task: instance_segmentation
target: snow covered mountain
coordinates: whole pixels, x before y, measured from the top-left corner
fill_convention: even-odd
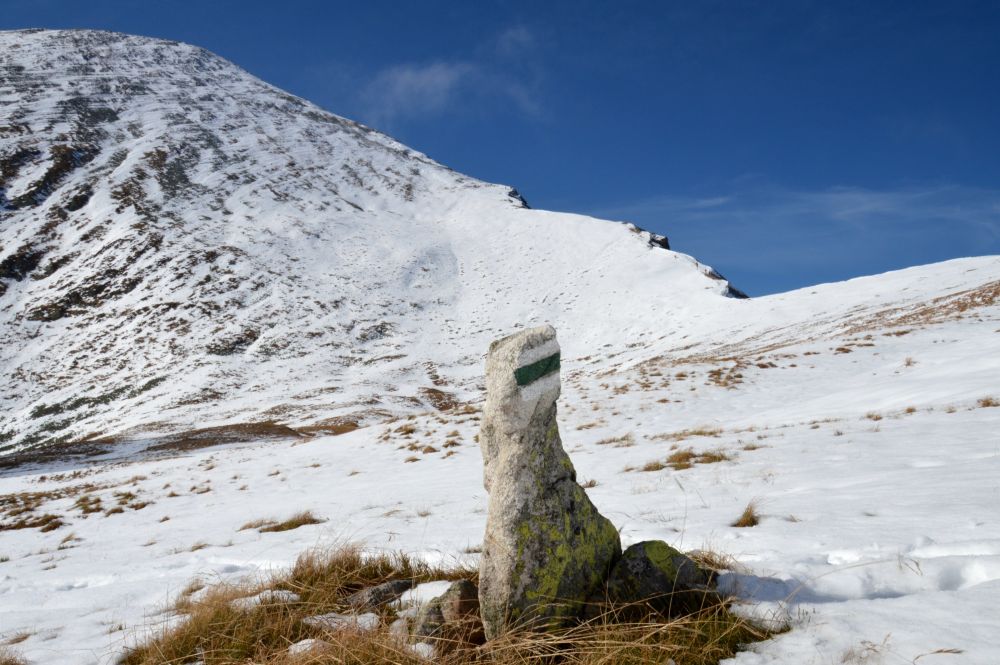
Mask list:
[[[665,250],[665,240],[628,226],[571,215],[530,210],[515,191],[462,176],[378,132],[330,113],[274,88],[205,50],[173,42],[95,31],[20,31],[0,33],[0,288],[0,452],[115,435],[172,431],[226,424],[272,422],[295,426],[350,426],[475,396],[480,355],[490,339],[518,325],[550,321],[568,333],[569,348],[580,355],[612,335],[636,343],[665,328],[680,308],[736,294],[717,274],[688,257]]]
[[[22,31],[0,34],[0,448],[0,555],[0,645],[12,645],[33,663],[114,663],[126,646],[181,618],[167,607],[193,580],[229,580],[289,565],[305,548],[354,541],[429,559],[474,558],[486,522],[481,459],[476,440],[483,356],[490,340],[521,325],[553,322],[563,348],[562,437],[591,499],[620,528],[623,544],[661,538],[682,549],[710,549],[734,560],[719,582],[754,611],[787,619],[791,630],[734,658],[739,665],[861,663],[998,663],[1000,565],[1000,256],[962,259],[754,299],[741,299],[717,274],[633,226],[530,209],[508,189],[463,177],[380,134],[276,90],[214,56],[189,46],[107,33]],[[281,518],[308,509],[327,521],[276,534],[241,528],[252,520]],[[732,525],[749,502],[757,508],[757,527]],[[148,445],[164,454],[135,455]]]

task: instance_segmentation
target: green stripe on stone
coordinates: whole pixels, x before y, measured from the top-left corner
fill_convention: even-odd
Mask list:
[[[557,353],[522,367],[515,370],[515,378],[518,386],[526,386],[551,373],[559,370],[560,366],[560,352]]]

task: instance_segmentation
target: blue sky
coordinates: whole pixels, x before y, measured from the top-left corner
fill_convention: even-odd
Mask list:
[[[961,256],[1000,254],[1000,2],[905,2],[643,2],[387,1],[306,1],[0,0],[0,27],[100,28],[181,40],[206,47],[268,81],[337,113],[372,125],[463,173],[517,187],[533,206],[628,220],[669,236],[673,247],[715,267],[752,296]]]

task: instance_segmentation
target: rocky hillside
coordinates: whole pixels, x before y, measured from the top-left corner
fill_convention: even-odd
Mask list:
[[[0,452],[242,423],[336,429],[476,398],[482,353],[488,340],[516,326],[550,321],[566,332],[568,363],[596,344],[626,348],[668,334],[683,336],[676,313],[716,308],[736,292],[712,270],[666,248],[666,241],[632,226],[528,209],[516,191],[459,175],[390,138],[274,88],[205,50],[173,42],[95,31],[14,31],[0,35]]]

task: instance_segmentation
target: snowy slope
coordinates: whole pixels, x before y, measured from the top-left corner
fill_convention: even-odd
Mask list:
[[[792,630],[737,657],[736,663],[953,663],[1000,663],[996,629],[1000,622],[1000,407],[1000,258],[955,261],[747,301],[696,317],[678,313],[677,330],[632,347],[611,340],[565,367],[559,426],[581,481],[597,481],[588,492],[598,508],[621,528],[624,544],[657,537],[684,549],[710,549],[736,559],[734,570],[723,575],[721,584],[747,600],[746,611],[789,619]],[[35,527],[0,533],[0,639],[22,639],[16,647],[35,663],[110,663],[123,647],[176,618],[164,610],[191,579],[222,580],[287,566],[306,548],[353,541],[445,560],[464,559],[481,542],[487,501],[481,483],[477,402],[469,408],[420,415],[343,434],[195,450],[167,450],[159,460],[111,460],[100,465],[72,461],[8,470],[0,479],[3,504],[35,502],[29,516],[56,515],[66,524],[46,533]],[[327,522],[273,535],[238,529],[251,519],[284,518],[308,508]],[[730,459],[683,470],[643,466],[683,449],[724,452]],[[729,526],[752,500],[762,520],[753,529]],[[83,496],[101,500],[101,509],[85,514]]]
[[[634,335],[651,332],[650,321],[634,312],[722,298],[729,286],[692,259],[655,246],[653,237],[626,225],[527,209],[511,189],[466,178],[380,134],[273,88],[201,48],[157,40],[86,30],[0,33],[0,97],[4,110],[0,133],[0,321],[5,342],[0,352],[0,446],[15,449],[135,431],[168,431],[231,423],[271,421],[298,426],[341,420],[365,421],[426,406],[420,387],[467,396],[482,344],[510,326],[551,319],[577,331],[581,349],[614,331]],[[591,313],[601,313],[602,328],[594,330]]]
[[[146,124],[138,139],[124,126],[95,141],[133,154],[105,173],[101,155],[73,170],[40,203],[11,208],[47,168],[43,159],[6,181],[1,261],[22,245],[50,248],[31,273],[3,281],[3,427],[21,437],[68,416],[31,410],[167,376],[148,390],[67,410],[89,414],[54,432],[159,430],[270,419],[297,427],[246,443],[200,448],[214,439],[177,441],[145,456],[141,440],[101,449],[101,455],[16,466],[0,472],[0,526],[53,514],[63,525],[0,531],[0,634],[34,663],[111,663],[124,646],[176,617],[162,610],[193,578],[224,579],[287,565],[306,547],[352,541],[444,559],[462,558],[481,541],[486,514],[477,433],[483,355],[490,340],[520,325],[551,321],[564,348],[561,436],[594,503],[621,528],[624,544],[658,537],[686,550],[704,548],[732,556],[737,563],[721,582],[746,600],[745,611],[788,617],[793,630],[734,659],[738,663],[998,663],[1000,575],[1000,257],[963,259],[751,300],[735,299],[693,259],[649,244],[651,237],[619,224],[522,208],[505,188],[466,179],[368,130],[289,98],[200,50],[150,40],[90,33],[6,33],[0,57],[35,63],[34,103],[19,113],[40,126],[63,113],[57,99],[90,80],[55,76],[85,54],[127,50],[146,87],[171,91],[167,99],[114,87],[92,99],[118,99],[115,113]],[[183,167],[189,181],[222,193],[224,207],[213,211],[200,194],[164,195],[142,151],[171,140],[182,155],[189,142],[173,138],[197,125],[250,150],[214,168],[207,147]],[[124,275],[139,280],[130,291],[93,304],[68,295],[106,274],[102,261],[113,260],[112,292]],[[142,168],[144,198],[160,207],[147,220],[133,204],[117,213],[110,192]],[[286,517],[308,508],[328,521],[279,534],[238,529],[249,520]],[[208,102],[192,92],[216,67],[225,72],[206,86],[223,99],[194,125],[169,117]],[[677,470],[661,465],[672,451],[722,451],[729,460]],[[42,227],[85,181],[94,195],[46,235]],[[334,437],[306,427],[340,415],[357,419],[360,429]],[[68,299],[70,312],[49,322],[30,317],[37,308]],[[753,529],[729,526],[752,500],[762,520]],[[129,255],[154,231],[164,239],[136,259]],[[46,266],[65,252],[80,254],[46,277]],[[29,138],[2,135],[4,156]],[[293,154],[308,178],[278,167]],[[98,223],[108,228],[96,242],[80,238]],[[448,409],[432,388],[465,403]],[[341,165],[350,165],[373,190],[359,186]],[[397,170],[363,171],[361,159]],[[245,171],[246,159],[273,167]]]

